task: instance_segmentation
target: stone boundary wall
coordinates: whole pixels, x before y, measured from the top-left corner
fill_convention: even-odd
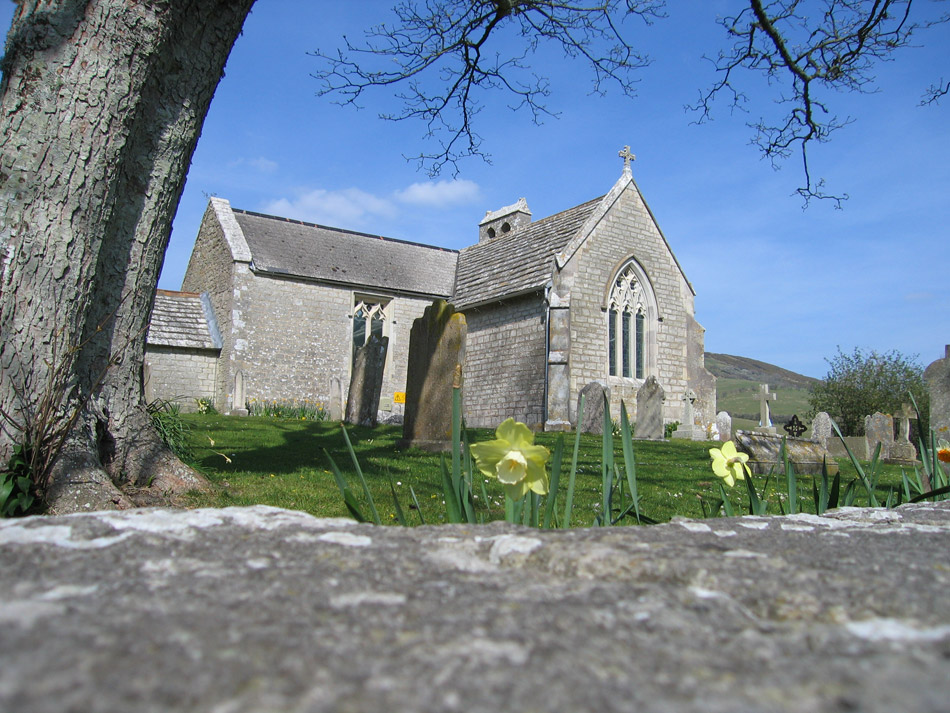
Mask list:
[[[231,712],[478,713],[505,711],[641,711],[648,713],[944,713],[950,696],[947,660],[950,653],[950,555],[950,510],[947,502],[884,509],[842,509],[821,517],[810,515],[680,520],[661,526],[539,530],[496,523],[486,526],[380,527],[268,507],[110,512],[0,520],[0,619],[2,623],[0,710],[13,711]]]
[[[532,428],[541,429],[545,420],[546,308],[539,294],[509,300],[503,303],[464,310],[468,328],[464,374],[464,413],[467,425],[474,427],[493,428],[510,416]]]
[[[148,366],[148,382],[145,386],[145,393],[148,400],[160,399],[179,404],[183,412],[194,412],[197,408],[196,399],[202,398],[210,400],[217,409],[221,410],[222,406],[216,399],[217,370],[219,360],[218,351],[146,345],[145,362]]]

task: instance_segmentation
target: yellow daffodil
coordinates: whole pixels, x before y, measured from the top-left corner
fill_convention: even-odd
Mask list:
[[[712,468],[715,475],[723,479],[731,488],[737,480],[744,480],[746,474],[752,475],[747,463],[749,456],[744,453],[738,453],[733,442],[729,441],[723,445],[721,450],[716,448],[710,449],[709,453],[712,459]]]
[[[509,418],[496,428],[496,440],[489,441],[472,445],[470,449],[479,470],[488,477],[496,477],[505,488],[507,494],[514,500],[520,500],[530,491],[542,495],[548,492],[548,482],[545,465],[550,454],[547,448],[533,444],[534,435],[526,425]]]
[[[938,441],[937,458],[938,456],[939,461],[946,463],[950,463],[950,443],[942,439]]]

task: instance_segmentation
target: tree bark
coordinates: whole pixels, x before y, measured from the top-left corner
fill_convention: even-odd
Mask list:
[[[41,394],[53,386],[52,370],[65,363],[69,373],[57,418],[80,412],[53,473],[48,494],[53,510],[131,506],[147,491],[174,493],[203,485],[203,478],[179,462],[159,441],[143,404],[142,370],[147,323],[171,225],[202,124],[229,53],[254,0],[21,0],[8,36],[0,94],[0,407],[21,423],[32,418]],[[6,460],[21,434],[8,423],[0,437],[0,458]]]

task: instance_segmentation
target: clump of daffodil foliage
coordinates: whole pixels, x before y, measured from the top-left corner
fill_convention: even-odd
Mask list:
[[[550,455],[548,449],[539,445],[534,445],[534,435],[525,424],[509,418],[497,427],[495,440],[470,445],[470,450],[479,471],[488,477],[495,478],[504,486],[507,495],[514,500],[521,500],[529,491],[541,495],[548,494],[548,478],[545,465]]]

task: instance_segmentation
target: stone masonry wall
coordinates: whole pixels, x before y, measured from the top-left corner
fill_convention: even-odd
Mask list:
[[[236,322],[232,371],[243,370],[247,399],[271,400],[296,399],[328,403],[331,377],[341,379],[345,393],[349,383],[352,353],[352,316],[354,305],[354,291],[347,288],[249,273],[237,275],[239,287],[236,291],[235,314],[241,314],[240,323]],[[409,331],[414,319],[421,316],[430,300],[379,294],[380,299],[390,299],[388,333],[390,339],[382,395],[391,399],[395,391],[404,391],[408,358]]]
[[[221,227],[210,204],[201,222],[196,241],[182,285],[182,290],[199,293],[204,292],[208,293],[223,342],[214,390],[214,401],[216,409],[225,412],[231,408],[228,398],[233,385],[233,376],[227,367],[231,360],[232,344],[232,308],[234,297],[233,281],[235,264]]]
[[[544,387],[546,350],[546,308],[539,294],[507,301],[499,305],[470,309],[465,312],[468,328],[464,377],[464,413],[468,426],[493,428],[510,416],[534,428],[542,426],[545,418]]]
[[[626,403],[631,419],[635,418],[636,393],[642,380],[608,376],[607,346],[608,342],[606,313],[603,309],[606,291],[616,271],[627,258],[634,257],[649,276],[657,300],[658,316],[663,320],[651,326],[656,329],[656,367],[648,366],[645,376],[655,375],[666,392],[664,421],[679,420],[681,413],[680,398],[687,388],[687,318],[693,311],[692,293],[635,187],[631,183],[573,259],[578,261],[571,297],[571,390],[572,418],[580,390],[591,381],[606,381],[611,388],[612,415],[619,418],[621,398]]]
[[[218,359],[217,351],[168,347],[150,345],[146,347],[145,362],[148,366],[149,380],[147,391],[151,399],[160,399],[179,404],[183,412],[192,412],[196,410],[196,399],[203,398],[211,399],[216,408],[221,408],[221,402],[216,400],[216,382]]]

